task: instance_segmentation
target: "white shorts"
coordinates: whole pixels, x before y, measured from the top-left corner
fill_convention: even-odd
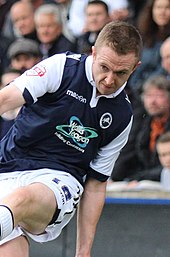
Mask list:
[[[38,182],[42,183],[46,185],[54,192],[56,199],[58,207],[61,210],[57,219],[54,223],[46,227],[46,229],[44,233],[40,235],[34,235],[27,232],[19,226],[16,227],[10,235],[0,242],[0,245],[21,235],[27,235],[35,241],[40,242],[45,242],[53,240],[59,236],[63,228],[66,226],[73,216],[75,212],[81,196],[83,192],[83,188],[81,184],[71,175],[65,172],[54,170],[43,168],[45,169],[27,171],[15,172],[0,174],[0,200],[5,196],[13,191],[19,187],[28,185],[32,183]]]

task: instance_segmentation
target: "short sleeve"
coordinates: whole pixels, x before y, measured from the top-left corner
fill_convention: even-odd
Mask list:
[[[134,117],[132,117],[128,125],[121,134],[120,134],[107,145],[101,148],[98,153],[95,159],[91,161],[90,166],[93,170],[97,171],[99,175],[99,177],[103,175],[110,177],[115,163],[119,155],[121,150],[125,145],[127,142],[129,134],[131,129],[133,118]]]
[[[13,84],[15,84],[21,91],[26,102],[26,103],[30,103],[30,99],[32,99],[32,102],[35,103],[39,97],[43,96],[46,92],[51,93],[56,92],[59,87],[61,83],[64,67],[66,59],[66,55],[64,54],[57,54],[47,59],[40,62],[30,69],[26,71],[19,77],[14,80]]]

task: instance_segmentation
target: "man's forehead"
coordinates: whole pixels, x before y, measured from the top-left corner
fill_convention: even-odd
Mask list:
[[[135,65],[136,63],[134,58],[132,62],[132,59],[130,57],[124,58],[123,57],[117,58],[108,58],[105,56],[99,56],[99,62],[101,65],[105,65],[111,69],[117,71],[128,71],[132,69]]]
[[[111,58],[114,58],[117,57],[119,61],[120,60],[131,58],[130,59],[132,63],[135,58],[136,60],[136,57],[135,52],[131,52],[124,54],[120,54],[116,52],[117,51],[108,46],[104,46],[99,48],[98,47],[97,53],[101,56],[107,55]]]

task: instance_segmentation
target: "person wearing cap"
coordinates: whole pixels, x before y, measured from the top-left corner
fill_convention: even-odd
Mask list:
[[[35,41],[30,39],[20,38],[22,39],[18,39],[15,41],[9,46],[7,54],[10,61],[10,65],[11,67],[21,71],[22,72],[33,67],[33,66],[41,60],[41,52],[40,52],[38,43]]]

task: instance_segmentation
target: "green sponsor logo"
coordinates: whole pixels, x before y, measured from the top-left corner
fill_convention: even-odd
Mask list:
[[[85,148],[89,142],[90,139],[93,138],[98,137],[98,135],[94,128],[84,127],[81,122],[77,117],[73,116],[72,116],[69,121],[70,125],[60,125],[56,126],[57,132],[58,130],[57,137],[59,132],[61,134],[65,137],[69,138],[73,140],[75,144],[82,148]]]

